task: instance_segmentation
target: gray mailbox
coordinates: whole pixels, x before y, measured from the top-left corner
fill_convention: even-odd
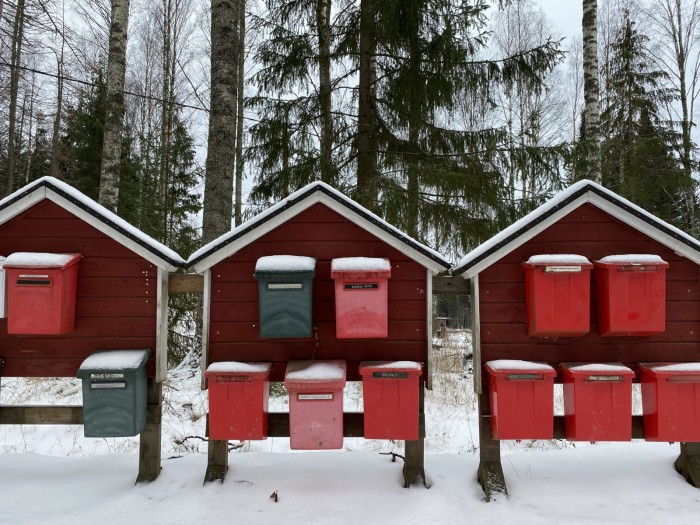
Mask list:
[[[255,272],[259,285],[260,338],[299,338],[313,336],[312,313],[312,286],[315,273],[315,259],[308,257],[283,255],[262,257],[257,262]]]
[[[89,437],[126,437],[138,435],[145,427],[147,406],[147,383],[146,364],[150,354],[150,350],[114,350],[96,352],[86,358],[78,369],[77,376],[83,382],[83,404],[84,436]]]

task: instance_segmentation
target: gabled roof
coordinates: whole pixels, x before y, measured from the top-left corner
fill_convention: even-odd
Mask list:
[[[452,272],[467,278],[471,278],[535,236],[575,209],[587,203],[597,207],[669,248],[700,265],[700,242],[686,233],[658,218],[624,198],[598,184],[588,180],[583,180],[574,184],[541,206],[467,254],[453,267]]]
[[[322,203],[346,218],[361,228],[369,232],[425,267],[436,273],[448,269],[451,265],[442,255],[410,237],[330,186],[321,182],[314,182],[297,191],[277,204],[199,249],[191,255],[186,265],[199,273],[220,262],[315,204]]]
[[[133,251],[158,267],[170,272],[185,265],[184,259],[173,251],[128,223],[118,216],[64,182],[52,177],[43,177],[18,190],[0,201],[0,225],[5,223],[44,199],[48,199],[73,214],[111,238]]]

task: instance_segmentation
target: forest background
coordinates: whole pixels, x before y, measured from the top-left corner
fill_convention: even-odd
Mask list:
[[[692,0],[572,0],[584,4],[581,32],[565,39],[534,0],[15,0],[0,0],[0,194],[5,195],[42,176],[61,178],[184,256],[313,180],[326,181],[415,238],[455,259],[550,198],[574,180],[590,177],[693,236],[700,232],[695,107],[700,91],[700,7]],[[189,339],[197,320],[187,318],[197,297],[183,295],[172,299],[171,334],[174,361],[196,342]]]

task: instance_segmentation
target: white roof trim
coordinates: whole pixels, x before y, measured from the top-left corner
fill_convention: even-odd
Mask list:
[[[0,224],[3,224],[43,200],[48,199],[134,252],[163,270],[173,271],[184,265],[184,259],[164,245],[137,229],[116,215],[62,181],[49,177],[44,177],[33,182],[0,201]]]
[[[188,265],[198,273],[210,268],[317,203],[323,204],[346,218],[355,224],[435,273],[448,269],[450,265],[440,254],[412,239],[402,232],[373,214],[327,184],[316,182],[303,188],[269,209],[196,251],[188,260]]]
[[[563,191],[555,197],[464,256],[452,270],[466,279],[473,277],[547,228],[575,209],[586,203],[593,205],[697,264],[700,264],[700,242],[684,232],[649,213],[631,202],[603,187],[586,179],[577,183]]]

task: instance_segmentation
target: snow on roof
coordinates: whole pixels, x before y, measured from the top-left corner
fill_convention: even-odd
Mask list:
[[[695,362],[691,363],[679,363],[656,366],[649,367],[655,372],[659,372],[666,373],[670,372],[673,373],[677,372],[684,373],[700,373],[700,363]]]
[[[316,260],[311,257],[287,255],[274,255],[272,256],[265,256],[258,259],[256,264],[255,271],[266,272],[307,272],[315,270]]]
[[[5,260],[4,267],[9,268],[62,268],[77,261],[82,257],[78,254],[62,254],[50,253],[28,252],[16,252],[9,255]]]
[[[91,223],[106,234],[118,241],[124,243],[124,239],[118,238],[114,234],[125,237],[161,260],[175,267],[182,267],[186,263],[182,257],[169,248],[130,224],[123,219],[66,183],[50,176],[46,176],[36,180],[6,197],[0,201],[0,210],[4,210],[16,203],[20,202],[34,192],[43,188],[51,191],[44,196],[65,208],[67,203],[71,208],[75,206],[86,214],[82,214],[81,218]],[[100,224],[94,224],[95,218]]]
[[[403,232],[349,198],[331,186],[317,180],[301,188],[276,204],[225,234],[205,245],[191,254],[187,261],[187,266],[191,267],[214,255],[235,243],[231,253],[226,253],[220,259],[214,258],[212,263],[207,263],[202,267],[207,268],[243,247],[256,239],[255,230],[266,232],[264,225],[271,222],[275,228],[275,218],[290,210],[294,217],[297,206],[302,206],[301,210],[306,209],[301,203],[308,200],[310,205],[316,202],[322,202],[341,214],[345,214],[346,210],[352,212],[347,217],[352,220],[359,216],[359,220],[352,222],[376,235],[384,238],[389,243],[391,238],[403,245],[409,256],[425,265],[429,265],[440,271],[450,268],[450,264],[440,253],[413,239]],[[199,272],[203,268],[196,268]]]
[[[209,365],[205,373],[219,373],[242,374],[264,374],[270,371],[271,363],[267,362],[253,363],[248,363],[232,361],[224,361],[222,362],[216,362]]]
[[[622,254],[618,255],[610,255],[594,262],[608,264],[665,264],[665,261],[660,256],[652,254]]]
[[[331,264],[331,272],[356,271],[370,272],[387,271],[391,270],[390,260],[383,258],[357,257],[347,257],[341,258],[332,259]]]
[[[145,350],[113,350],[109,351],[103,351],[95,352],[84,360],[80,366],[79,370],[85,372],[100,370],[133,370],[138,368],[142,363],[148,359],[151,351]]]
[[[292,382],[306,382],[310,383],[319,382],[326,382],[345,381],[346,373],[346,363],[342,360],[327,360],[317,361],[310,360],[306,361],[290,361],[287,366],[285,377],[285,383]]]
[[[364,361],[360,363],[360,369],[370,369],[373,371],[387,370],[386,371],[398,370],[403,371],[422,371],[422,366],[420,362],[408,361]]]
[[[582,180],[570,186],[530,213],[506,228],[462,257],[452,269],[453,273],[471,277],[492,262],[505,255],[556,220],[556,213],[565,210],[568,214],[567,206],[582,199],[581,204],[588,202],[613,214],[615,209],[625,213],[625,220],[633,220],[635,227],[650,226],[656,230],[656,234],[648,229],[643,231],[653,238],[695,261],[700,263],[700,242],[681,230],[667,223],[626,199],[590,180]]]
[[[504,371],[554,371],[553,367],[545,363],[532,362],[520,360],[513,360],[504,359],[500,360],[487,361],[486,365],[493,370]]]
[[[542,254],[531,256],[526,263],[533,264],[562,264],[581,265],[590,264],[590,261],[584,256],[572,254]]]
[[[569,370],[573,372],[607,373],[634,373],[631,369],[619,363],[611,364],[613,363],[590,363],[592,364],[577,365],[568,367]]]

